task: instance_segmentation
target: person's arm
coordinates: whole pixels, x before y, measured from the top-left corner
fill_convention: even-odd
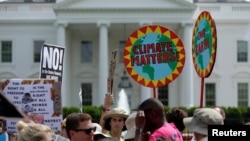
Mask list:
[[[145,126],[146,125],[145,122],[146,122],[144,112],[142,111],[138,111],[136,116],[135,121],[136,128],[134,141],[148,141],[149,137],[149,133],[148,135],[147,130]]]
[[[104,129],[104,119],[103,119],[105,115],[106,115],[110,112],[112,108],[112,104],[114,100],[114,98],[113,94],[107,94],[104,100],[104,104],[103,107],[102,112],[99,123],[100,124],[102,128],[102,132],[105,134],[107,134],[107,130]]]
[[[149,139],[149,133],[148,135],[147,131],[143,131],[143,129],[139,128],[137,128],[135,132],[135,136],[134,141],[148,141]]]
[[[140,141],[140,128],[136,128],[135,134],[134,141]]]

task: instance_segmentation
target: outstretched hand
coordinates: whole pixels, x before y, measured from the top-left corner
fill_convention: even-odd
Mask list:
[[[104,107],[106,108],[110,108],[112,106],[114,99],[114,98],[113,94],[106,94],[106,96],[104,100]]]

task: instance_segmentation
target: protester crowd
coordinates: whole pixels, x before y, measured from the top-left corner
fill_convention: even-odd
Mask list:
[[[184,141],[183,134],[184,130],[188,130],[194,134],[191,140],[200,141],[207,141],[208,129],[208,125],[223,125],[226,117],[225,113],[222,108],[218,107],[210,108],[197,108],[194,112],[192,117],[189,117],[186,111],[180,108],[172,108],[165,114],[163,103],[157,99],[151,98],[147,99],[141,103],[139,105],[137,110],[131,113],[126,113],[124,109],[113,107],[112,106],[114,99],[113,94],[107,94],[104,100],[103,108],[99,123],[93,123],[91,115],[87,113],[81,113],[83,112],[69,114],[61,123],[61,132],[59,133],[54,132],[49,126],[40,123],[36,123],[31,120],[20,120],[16,126],[17,134],[8,134],[5,128],[6,127],[6,123],[4,119],[0,120],[0,141]]]

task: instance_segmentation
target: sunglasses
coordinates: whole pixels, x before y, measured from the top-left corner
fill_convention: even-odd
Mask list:
[[[92,131],[95,132],[96,131],[96,127],[92,127],[94,128],[84,129],[75,129],[74,131],[78,132],[83,131],[81,132],[86,132],[84,133],[89,135]]]

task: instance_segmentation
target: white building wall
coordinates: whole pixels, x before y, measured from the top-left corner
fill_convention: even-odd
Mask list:
[[[57,44],[58,32],[57,26],[60,22],[66,24],[65,29],[65,39],[66,50],[71,51],[67,61],[68,63],[67,73],[69,77],[67,84],[71,87],[66,88],[68,96],[64,98],[65,106],[78,106],[79,102],[78,93],[80,89],[80,84],[84,82],[91,82],[93,85],[93,105],[101,105],[100,95],[104,95],[106,92],[98,93],[99,83],[99,27],[96,26],[100,18],[104,18],[109,19],[110,25],[108,29],[108,56],[111,56],[111,51],[119,46],[119,41],[124,40],[135,30],[139,28],[142,23],[159,23],[170,27],[176,31],[183,39],[184,36],[182,24],[186,22],[195,22],[198,15],[202,10],[209,10],[216,23],[218,40],[217,43],[217,53],[216,60],[213,72],[209,78],[205,78],[205,82],[211,82],[216,83],[216,105],[223,106],[237,106],[237,82],[246,82],[250,83],[250,63],[238,64],[236,61],[236,44],[237,40],[245,40],[249,41],[250,33],[250,26],[249,9],[250,5],[247,3],[242,4],[206,3],[201,4],[197,3],[198,7],[193,15],[193,19],[189,18],[189,14],[183,15],[187,18],[178,18],[184,13],[171,10],[166,12],[166,14],[158,15],[157,11],[145,13],[139,13],[136,15],[127,14],[121,15],[122,11],[115,13],[112,12],[105,16],[99,14],[92,11],[85,11],[81,14],[76,14],[72,18],[72,11],[64,11],[60,14],[52,12],[51,5],[46,4],[39,8],[39,5],[16,5],[0,4],[0,41],[9,40],[13,40],[13,63],[9,64],[0,63],[0,79],[13,78],[37,78],[39,75],[39,64],[33,64],[33,40],[44,40],[48,43]],[[193,91],[192,95],[183,89],[188,82],[183,83],[182,73],[176,80],[169,84],[169,106],[199,106],[200,104],[201,84],[201,80],[193,69]],[[92,64],[81,64],[80,59],[80,43],[85,40],[89,40],[93,41],[94,58]],[[141,100],[141,88],[138,83],[131,79],[133,88],[127,91],[127,93],[132,101],[131,107],[135,108]],[[117,86],[121,75],[124,68],[123,64],[117,64],[117,69],[115,75],[114,91],[116,98],[120,90]],[[186,104],[185,98],[192,102],[191,105]],[[124,33],[124,22],[127,25]],[[186,97],[185,93],[193,97]],[[6,5],[12,7],[5,9]],[[177,0],[179,4],[181,0]]]
[[[29,54],[33,54],[34,49],[33,46],[33,41],[36,40],[44,40],[47,42],[56,44],[55,43],[55,36],[56,38],[55,31],[55,27],[50,25],[41,25],[17,24],[19,25],[13,24],[6,24],[0,26],[0,32],[1,30],[0,39],[2,41],[8,40],[12,41],[13,45],[13,62],[10,64],[1,64],[1,68],[3,72],[8,72],[12,73],[15,77],[22,78],[28,78],[36,76],[37,78],[39,75],[39,71],[36,69],[39,68],[39,63],[37,64],[33,63],[33,55],[26,55]]]

